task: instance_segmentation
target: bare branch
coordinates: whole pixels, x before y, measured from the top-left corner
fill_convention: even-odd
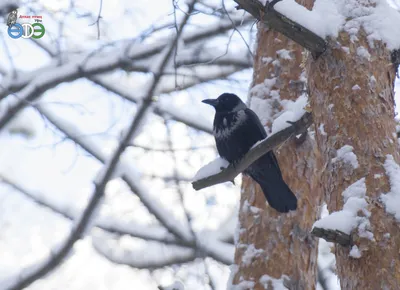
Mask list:
[[[307,129],[312,123],[312,114],[307,112],[297,121],[290,126],[268,137],[254,147],[245,155],[243,159],[234,166],[231,164],[225,169],[214,175],[192,182],[192,185],[195,190],[199,190],[214,185],[225,182],[234,180],[234,178],[242,172],[263,155],[277,147],[291,137],[307,131]]]
[[[322,238],[327,241],[342,245],[343,246],[350,246],[353,244],[351,235],[349,235],[345,233],[338,230],[334,230],[315,227],[312,230],[311,234],[312,234],[317,237]]]

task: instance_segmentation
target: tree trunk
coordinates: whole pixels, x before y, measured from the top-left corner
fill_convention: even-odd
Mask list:
[[[374,48],[370,47],[365,33],[362,28],[356,37],[351,38],[346,32],[341,32],[334,47],[330,49],[315,61],[311,61],[308,68],[309,74],[310,98],[315,126],[324,130],[316,130],[316,138],[320,152],[324,155],[326,169],[322,181],[327,198],[329,212],[341,210],[343,206],[342,192],[361,178],[365,178],[367,208],[370,213],[368,230],[373,233],[373,238],[364,235],[360,236],[359,231],[353,231],[353,240],[362,257],[357,259],[349,256],[351,247],[336,246],[336,259],[337,271],[342,289],[400,289],[400,233],[398,224],[391,215],[385,211],[385,207],[379,199],[382,193],[390,192],[390,183],[384,167],[388,154],[392,155],[395,161],[399,162],[394,115],[394,95],[393,86],[395,74],[388,49],[381,42],[375,41]],[[353,147],[353,152],[357,158],[358,165],[344,160],[337,162],[337,150],[348,144]],[[360,54],[360,49],[365,51]]]
[[[298,198],[298,209],[288,214],[279,213],[267,205],[264,195],[258,185],[250,178],[244,176],[243,181],[239,217],[238,234],[235,242],[236,246],[233,285],[240,285],[246,289],[278,289],[278,284],[283,284],[292,289],[315,289],[317,258],[317,240],[309,237],[309,232],[317,216],[322,195],[319,180],[319,169],[321,164],[314,140],[308,136],[300,146],[292,139],[282,146],[276,153],[284,179]],[[282,110],[280,100],[296,100],[302,91],[305,80],[302,76],[303,49],[292,41],[272,30],[268,30],[263,24],[259,23],[257,36],[258,44],[255,57],[253,83],[250,93],[250,107],[262,116],[266,115],[266,110],[270,110],[269,118],[261,117],[263,123],[270,126],[275,114]],[[312,6],[312,1],[307,0],[308,7]]]

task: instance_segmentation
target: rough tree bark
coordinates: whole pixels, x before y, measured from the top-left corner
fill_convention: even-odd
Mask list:
[[[307,136],[304,142],[298,146],[293,138],[275,152],[277,157],[285,180],[299,199],[297,211],[287,214],[280,214],[266,204],[265,198],[259,186],[251,179],[244,176],[243,181],[239,217],[238,234],[236,238],[235,265],[232,270],[236,272],[231,283],[252,289],[274,289],[274,279],[283,279],[277,283],[282,283],[291,289],[315,289],[316,277],[317,249],[317,241],[309,236],[310,229],[317,216],[322,194],[319,179],[320,158],[313,139]],[[301,82],[303,51],[301,47],[284,36],[272,30],[268,30],[263,24],[259,23],[257,39],[258,43],[255,56],[253,81],[252,88],[273,82],[271,89],[264,94],[256,93],[254,89],[250,91],[250,106],[258,111],[257,102],[264,107],[267,102],[271,109],[271,120],[261,119],[267,125],[271,125],[273,115],[283,109],[278,100],[296,100],[301,93],[302,87]],[[298,1],[310,9],[313,0]],[[290,50],[290,60],[286,53],[282,49]]]
[[[370,220],[374,240],[359,237],[356,230],[353,234],[354,242],[362,252],[362,258],[356,259],[349,257],[350,248],[336,246],[336,258],[337,272],[340,279],[341,289],[400,289],[400,236],[399,225],[389,213],[385,212],[385,206],[379,201],[380,194],[390,191],[390,185],[383,166],[387,154],[393,155],[395,161],[399,163],[399,157],[395,132],[393,83],[395,78],[395,72],[390,60],[390,53],[383,43],[375,41],[373,49],[368,43],[365,32],[362,28],[351,42],[348,32],[341,32],[334,47],[329,49],[317,60],[311,60],[308,67],[309,75],[310,99],[315,126],[324,130],[316,130],[316,138],[319,149],[325,159],[325,168],[322,182],[327,198],[328,208],[330,212],[342,209],[343,205],[342,191],[361,178],[365,177],[367,192],[368,209],[371,213]],[[336,150],[345,145],[353,146],[353,152],[357,157],[359,166],[355,168],[343,162],[332,162],[332,158],[336,157]],[[370,55],[357,53],[360,48],[365,48]],[[360,6],[368,5],[368,1],[360,1]]]

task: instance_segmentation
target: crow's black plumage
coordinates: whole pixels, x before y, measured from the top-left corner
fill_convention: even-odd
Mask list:
[[[203,100],[203,102],[214,107],[216,111],[214,121],[213,131],[218,151],[221,157],[225,159],[231,163],[239,161],[250,149],[257,142],[268,137],[265,130],[256,114],[250,109],[234,94],[224,93],[216,99],[211,99]],[[297,209],[297,198],[284,181],[276,158],[271,150],[256,161],[243,172],[252,177],[261,187],[270,206],[280,212],[286,212]]]

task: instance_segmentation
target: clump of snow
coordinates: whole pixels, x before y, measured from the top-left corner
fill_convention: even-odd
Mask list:
[[[255,244],[252,244],[248,245],[242,257],[242,261],[244,265],[248,266],[252,263],[253,259],[261,255],[264,251],[263,249],[256,249],[254,245]]]
[[[250,93],[253,97],[264,98],[266,97],[264,96],[268,96],[272,88],[275,84],[276,82],[276,78],[273,78],[269,79],[265,79],[262,83],[255,85],[252,89],[251,87]]]
[[[266,65],[273,61],[273,58],[271,57],[262,57],[262,62]]]
[[[361,46],[357,48],[357,54],[359,57],[367,59],[369,61],[370,61],[371,55],[370,54],[366,48],[362,46]]]
[[[390,182],[390,192],[381,195],[381,199],[385,206],[387,212],[395,216],[396,220],[400,222],[400,166],[397,164],[392,155],[387,155],[384,165],[385,170]]]
[[[344,145],[344,146],[337,150],[337,157],[333,158],[332,161],[334,163],[340,160],[344,161],[343,162],[351,164],[353,167],[355,169],[359,167],[359,162],[358,164],[357,156],[352,152],[354,148],[352,146],[348,145]]]
[[[338,11],[335,1],[327,0],[317,0],[315,3],[312,11],[310,11],[303,6],[298,4],[293,0],[284,0],[278,3],[273,7],[278,11],[290,19],[300,24],[323,38],[330,36],[336,36],[344,22],[344,17]]]
[[[299,120],[303,116],[306,111],[304,109],[306,106],[308,101],[307,96],[303,94],[296,101],[286,100],[282,100],[281,103],[285,110],[279,117],[275,119],[272,125],[272,134],[280,131],[292,125],[286,121],[294,122]]]
[[[163,287],[164,290],[184,290],[185,288],[182,282],[178,281],[175,281],[173,284],[166,287]]]
[[[319,125],[318,129],[321,134],[322,135],[326,136],[327,134],[324,129],[324,124],[320,124],[320,127]]]
[[[282,130],[290,126],[291,126],[291,124],[287,122],[289,121],[294,122],[295,116],[294,118],[294,113],[291,111],[284,111],[280,116],[275,119],[272,125],[272,129],[271,133],[273,134]]]
[[[353,245],[353,246],[349,254],[349,256],[357,259],[361,258],[362,255],[360,250],[359,249],[356,245]]]
[[[199,169],[195,176],[194,175],[193,181],[196,181],[218,173],[221,172],[221,168],[226,168],[229,166],[229,162],[226,160],[220,157],[217,158],[206,165]]]
[[[355,84],[352,88],[353,91],[358,90],[362,89],[361,88],[360,86],[356,84],[356,86]]]
[[[368,204],[366,200],[366,190],[365,178],[362,178],[349,186],[342,194],[345,203],[342,210],[334,212],[314,223],[313,227],[315,227],[333,230],[338,230],[348,234],[357,227],[359,236],[372,240],[374,239],[372,232],[369,231],[370,225],[369,218],[371,214],[367,209]],[[357,216],[360,211],[362,212],[364,216]]]
[[[283,49],[276,51],[277,54],[280,58],[288,60],[291,60],[292,58],[290,54],[290,51],[286,49]]]
[[[276,279],[271,277],[267,275],[263,275],[259,280],[260,283],[263,284],[263,285],[265,289],[269,289],[269,285],[270,283],[272,285],[272,289],[277,290],[285,290],[289,289],[284,285],[284,279],[289,280],[289,278],[285,275],[283,275],[280,279]]]

